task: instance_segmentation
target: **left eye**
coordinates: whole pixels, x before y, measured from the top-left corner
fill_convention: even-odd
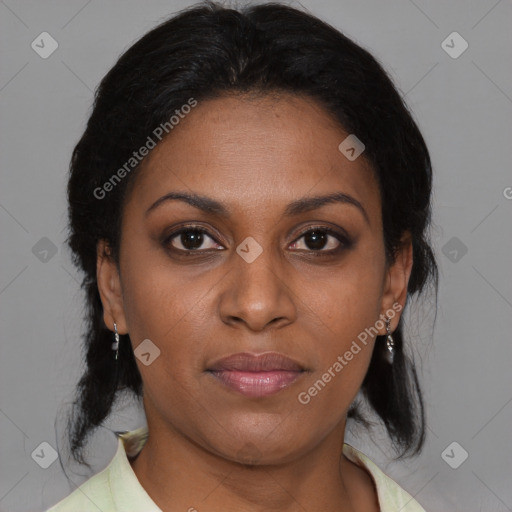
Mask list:
[[[344,245],[341,235],[336,234],[330,230],[323,228],[315,228],[303,233],[299,239],[291,245],[296,249],[298,248],[299,240],[304,239],[303,245],[307,245],[306,250],[310,250],[318,253],[321,249],[326,249],[322,252],[327,252],[338,249],[340,245]]]

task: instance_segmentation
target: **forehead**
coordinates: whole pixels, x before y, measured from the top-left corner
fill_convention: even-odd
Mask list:
[[[134,207],[147,208],[161,196],[174,190],[209,196],[223,202],[230,211],[242,210],[248,214],[286,204],[299,197],[337,192],[350,194],[363,203],[370,217],[377,215],[380,210],[379,192],[372,168],[362,156],[350,162],[337,147],[349,134],[315,101],[306,97],[283,94],[278,96],[252,96],[232,95],[201,102],[175,126],[168,136],[153,149],[144,162],[131,193],[130,202]]]

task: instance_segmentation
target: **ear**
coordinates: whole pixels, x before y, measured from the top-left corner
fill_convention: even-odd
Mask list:
[[[114,331],[114,321],[116,324],[119,334],[126,334],[128,333],[123,304],[122,293],[120,278],[117,266],[111,256],[111,252],[108,243],[104,240],[100,240],[97,245],[97,284],[103,307],[104,317],[104,321],[108,328]]]
[[[388,269],[386,274],[381,305],[381,318],[384,319],[386,312],[390,310],[396,313],[392,319],[390,314],[387,315],[390,319],[390,330],[394,331],[398,325],[407,297],[407,289],[413,263],[413,252],[412,239],[408,231],[402,236],[400,245],[397,250],[395,260]],[[386,334],[385,328],[381,334],[382,335]]]

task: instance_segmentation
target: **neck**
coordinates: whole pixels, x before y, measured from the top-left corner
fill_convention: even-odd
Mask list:
[[[286,463],[261,465],[246,465],[231,461],[206,450],[181,432],[167,428],[149,428],[151,433],[138,457],[131,464],[137,478],[156,504],[165,512],[180,510],[219,512],[228,509],[251,512],[283,512],[333,510],[352,512],[378,510],[373,482],[367,472],[350,461],[343,455],[343,445],[345,422],[342,422],[318,445],[306,453]]]

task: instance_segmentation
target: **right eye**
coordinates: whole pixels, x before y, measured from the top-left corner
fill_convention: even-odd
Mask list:
[[[218,245],[211,235],[204,229],[194,226],[185,226],[167,236],[164,242],[164,247],[169,247],[173,250],[181,252],[198,252],[209,251],[213,249],[219,249]],[[200,249],[203,244],[207,242],[207,238],[214,242],[213,246]]]

